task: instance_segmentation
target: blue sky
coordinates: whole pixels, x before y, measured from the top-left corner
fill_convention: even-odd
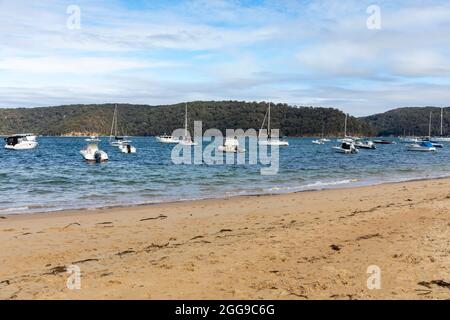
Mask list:
[[[0,107],[26,107],[81,103],[123,102],[153,104],[167,104],[190,100],[235,100],[284,102],[295,105],[335,107],[356,115],[366,115],[404,106],[450,106],[450,4],[446,1],[369,1],[233,0],[147,0],[98,0],[68,1],[44,0],[38,1],[0,0]],[[367,29],[367,7],[374,4],[381,9],[381,29]],[[77,5],[81,11],[80,29],[70,29],[65,25],[70,15],[66,13],[68,5]]]

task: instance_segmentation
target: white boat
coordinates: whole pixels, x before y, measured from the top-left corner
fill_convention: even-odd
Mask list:
[[[430,142],[424,141],[422,142],[408,145],[407,148],[408,151],[428,152],[436,151],[436,149]]]
[[[222,152],[233,153],[240,153],[245,152],[245,149],[239,147],[239,143],[238,139],[234,138],[226,138],[224,144],[224,145],[218,147],[218,150]]]
[[[98,145],[100,141],[101,140],[96,137],[92,137],[84,140],[88,142],[86,148],[80,151],[80,153],[86,161],[92,162],[96,162],[98,163],[108,161],[108,157],[107,153],[103,151],[98,148]]]
[[[36,140],[36,135],[32,134],[17,134],[15,135],[9,136],[5,138],[4,139],[6,143],[4,147],[5,149],[14,150],[27,150],[36,148],[38,146],[38,142]]]
[[[266,117],[268,119],[267,130],[267,138],[259,138],[259,142],[257,142],[261,145],[280,146],[289,146],[289,142],[281,140],[278,138],[272,138],[271,135],[271,104],[269,101],[268,108],[268,109],[265,115],[261,128],[260,132],[261,132],[265,124]]]
[[[163,143],[172,144],[176,144],[180,143],[180,139],[174,137],[169,135],[160,135],[162,136],[157,136],[156,139],[158,142]]]
[[[404,143],[416,143],[420,142],[420,139],[416,137],[404,137],[400,138],[401,142]]]
[[[350,154],[356,154],[359,152],[357,148],[355,147],[354,143],[350,142],[342,142],[340,146],[334,146],[333,148],[337,153]]]
[[[429,133],[428,137],[425,138],[421,141],[430,143],[432,147],[437,148],[443,148],[443,144],[437,143],[439,142],[432,141],[431,134],[432,116],[432,112],[430,112],[429,125]],[[442,120],[441,121],[442,123]]]
[[[376,149],[376,147],[373,141],[367,140],[357,140],[355,143],[355,147],[359,149]]]
[[[183,137],[180,141],[179,139],[179,144],[187,146],[193,146],[197,145],[197,142],[192,141],[191,137],[190,136],[188,128],[188,119],[187,102],[185,105],[185,118],[184,135]]]
[[[110,135],[109,140],[109,145],[118,147],[121,152],[126,153],[134,153],[136,152],[136,148],[132,146],[131,147],[131,143],[132,141],[126,136],[122,136],[118,135],[118,114],[117,105],[115,105]],[[130,149],[135,151],[133,152],[125,152],[129,150]],[[126,147],[130,146],[130,148]]]
[[[325,138],[321,138],[320,141],[325,142],[329,142],[332,140]]]
[[[323,145],[326,143],[321,139],[317,140],[313,140],[312,143],[318,145]]]
[[[124,153],[136,153],[136,148],[130,144],[128,143],[121,143],[118,147],[121,152]]]
[[[443,136],[443,122],[444,112],[444,108],[441,108],[441,115],[440,132],[440,136],[438,137],[433,137],[431,140],[431,141],[436,142],[450,142],[450,137],[447,137]]]

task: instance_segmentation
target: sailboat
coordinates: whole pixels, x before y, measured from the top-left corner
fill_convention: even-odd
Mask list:
[[[192,140],[189,134],[188,125],[188,119],[187,102],[185,105],[185,119],[184,134],[183,139],[179,140],[180,145],[193,146],[197,145],[197,142],[192,141]]]
[[[289,144],[287,141],[279,140],[279,138],[272,138],[271,135],[271,104],[269,101],[268,108],[268,109],[264,118],[260,131],[261,132],[263,128],[265,123],[266,117],[268,118],[267,133],[268,136],[267,139],[260,139],[259,142],[260,145],[281,146],[288,146]]]
[[[330,140],[326,138],[324,138],[324,130],[325,124],[323,123],[322,127],[322,131],[321,138],[316,140],[313,140],[312,143],[318,145],[323,145],[326,143],[324,142],[329,142]]]
[[[432,141],[431,136],[432,118],[432,112],[430,112],[429,123],[429,136],[422,140],[424,142],[428,142],[435,148],[443,148],[443,145],[439,143]]]
[[[117,127],[118,127],[118,118],[117,103],[115,106],[112,123],[109,141],[110,146],[117,146],[122,153],[136,153],[136,149],[135,147],[131,145],[131,140],[127,140],[125,136],[119,136]]]
[[[341,143],[340,145],[332,147],[337,153],[350,154],[355,154],[359,152],[359,151],[355,146],[355,141],[351,138],[347,136],[347,128],[348,114],[345,114],[344,131],[344,137],[345,138],[336,140]]]
[[[434,137],[433,136],[432,141],[439,142],[450,142],[450,137],[444,137],[443,134],[443,124],[444,108],[441,108],[441,114],[440,131],[440,136],[438,137]]]

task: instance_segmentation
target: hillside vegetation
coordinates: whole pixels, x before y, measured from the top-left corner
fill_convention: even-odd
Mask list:
[[[12,108],[0,109],[0,134],[10,134],[20,132],[31,132],[41,135],[50,135],[54,136],[72,134],[88,134],[93,132],[109,136],[115,104],[103,104],[101,105],[70,105],[51,107],[29,108]],[[274,104],[271,109],[272,121],[272,128],[280,128],[282,135],[291,136],[309,136],[320,135],[323,127],[325,135],[336,136],[343,134],[344,113],[336,109],[330,108],[295,107],[284,104]],[[203,120],[203,129],[216,128],[221,130],[230,129],[246,129],[250,128],[259,129],[263,121],[267,108],[267,103],[229,101],[197,101],[188,103],[190,127],[194,120]],[[170,133],[175,129],[184,127],[184,103],[172,105],[158,106],[123,104],[118,104],[118,121],[120,129],[120,134],[146,136]],[[375,133],[368,124],[354,117],[349,117],[348,126],[348,134],[370,135]]]
[[[383,113],[360,118],[374,128],[377,133],[384,136],[395,135],[412,135],[423,136],[428,135],[429,129],[429,122],[430,112],[432,112],[432,135],[440,135],[441,112],[441,108],[431,107],[425,107],[423,108],[402,108],[396,109]],[[444,108],[444,112],[443,131],[444,135],[450,134],[450,108]]]

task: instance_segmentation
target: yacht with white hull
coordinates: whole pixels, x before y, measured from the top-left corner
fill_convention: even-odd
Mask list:
[[[176,144],[180,143],[180,139],[174,137],[170,135],[162,135],[160,136],[156,136],[156,140],[161,143],[172,144]]]
[[[271,104],[269,101],[268,109],[264,118],[263,123],[261,127],[261,132],[263,128],[265,123],[266,117],[268,118],[267,131],[267,138],[261,138],[259,139],[259,143],[260,145],[281,146],[289,146],[289,142],[281,140],[278,138],[272,138],[271,135]]]
[[[38,142],[36,140],[36,135],[32,134],[17,134],[15,135],[9,136],[5,138],[4,139],[6,143],[4,147],[5,149],[12,150],[27,150],[36,148],[38,146]]]
[[[189,133],[188,126],[188,117],[187,102],[185,105],[185,119],[184,134],[183,138],[179,140],[179,144],[187,146],[194,146],[198,144],[197,142],[193,141],[192,140]]]

